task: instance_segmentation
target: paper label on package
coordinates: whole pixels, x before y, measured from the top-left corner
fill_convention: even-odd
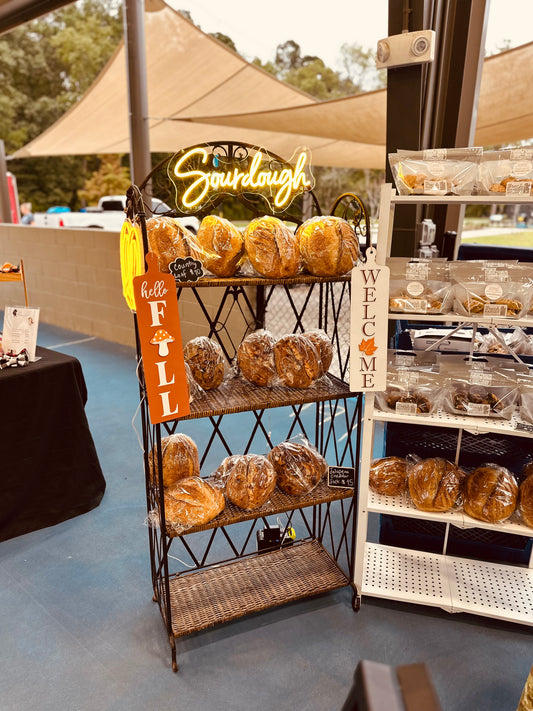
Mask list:
[[[35,361],[35,356],[37,339],[39,316],[40,308],[18,307],[6,306],[4,312],[4,322],[2,338],[2,348],[5,353],[11,353],[18,354],[24,349],[26,349],[30,361]]]
[[[350,388],[353,392],[370,391],[382,391],[386,390],[387,364],[388,313],[390,270],[387,266],[375,264],[376,249],[372,248],[366,250],[366,261],[359,263],[352,271],[351,294],[350,366]]]

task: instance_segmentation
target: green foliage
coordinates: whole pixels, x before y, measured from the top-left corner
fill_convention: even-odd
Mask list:
[[[98,170],[93,171],[92,175],[85,183],[83,190],[79,190],[79,196],[84,203],[88,205],[96,205],[100,197],[107,195],[120,195],[125,194],[131,183],[129,167],[122,165],[122,161],[121,156],[115,155],[106,155],[100,157],[100,165]]]

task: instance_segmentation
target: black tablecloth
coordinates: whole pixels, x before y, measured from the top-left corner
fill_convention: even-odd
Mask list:
[[[25,367],[10,368],[0,371],[0,400],[1,406],[0,435],[0,541],[56,524],[95,508],[101,501],[106,485],[87,420],[84,408],[87,398],[87,389],[81,366],[77,358],[39,347],[35,355],[41,358]]]

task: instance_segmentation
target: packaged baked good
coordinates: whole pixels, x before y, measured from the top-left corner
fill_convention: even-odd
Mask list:
[[[369,485],[372,490],[379,494],[389,496],[397,496],[403,494],[407,489],[407,462],[405,458],[394,456],[388,456],[373,461],[370,468],[369,477]]]
[[[268,501],[276,485],[276,473],[272,465],[265,456],[253,454],[243,454],[228,458],[219,467],[222,471],[215,475],[215,479],[219,481],[225,478],[225,490],[227,498],[238,507],[245,510],[253,510],[260,507]]]
[[[516,508],[518,497],[518,484],[513,474],[507,469],[501,465],[488,463],[478,467],[467,476],[463,490],[463,508],[466,514],[476,519],[490,523],[498,523],[504,521],[512,515]]]
[[[249,262],[257,274],[266,278],[277,279],[294,277],[299,273],[301,261],[299,246],[293,230],[278,218],[271,216],[264,216],[252,220],[246,227],[243,234],[246,253]]]
[[[178,534],[194,526],[205,525],[214,519],[225,507],[225,499],[222,492],[205,479],[196,476],[181,480],[165,490],[164,502],[165,506],[165,516],[167,528]]]
[[[276,446],[269,452],[268,457],[276,472],[278,486],[285,494],[297,496],[311,492],[318,484],[327,472],[328,466],[325,459],[316,448],[307,443],[285,441]]]
[[[450,264],[450,275],[453,283],[454,297],[454,310],[457,314],[468,316],[501,317],[508,319],[514,319],[521,318],[526,315],[530,307],[533,291],[533,285],[528,270],[520,264],[499,264],[484,262],[455,262]]]
[[[528,373],[526,374],[519,374],[517,379],[519,392],[519,414],[522,421],[529,424],[533,424],[533,373]]]
[[[194,378],[192,371],[190,367],[186,361],[184,363],[188,391],[189,395],[189,404],[201,398],[205,393],[204,389],[200,386]]]
[[[484,150],[480,147],[466,147],[468,148],[429,149],[417,151],[399,149],[396,153],[389,154],[389,161],[397,190],[400,195],[422,194],[427,195],[468,195],[473,194],[476,186],[478,167]]]
[[[443,260],[426,260],[394,257],[387,260],[390,271],[389,304],[389,310],[394,313],[448,313],[453,305],[453,291],[449,273],[448,263]]]
[[[408,488],[411,499],[416,508],[430,512],[442,512],[450,510],[457,504],[460,496],[464,478],[464,474],[461,469],[451,462],[441,457],[421,459],[408,469]]]
[[[478,173],[478,193],[484,195],[522,195],[527,196],[532,194],[533,176],[533,146],[523,146],[493,151],[485,151],[480,162]]]
[[[523,480],[519,488],[519,492],[518,509],[523,522],[530,528],[533,528],[533,473]]]
[[[195,381],[205,390],[210,390],[218,387],[223,382],[225,371],[225,362],[223,352],[221,346],[215,341],[205,336],[201,336],[193,339],[184,346],[183,351],[185,361],[189,366]]]
[[[296,234],[300,249],[304,271],[315,276],[340,276],[350,271],[357,262],[360,252],[358,237],[352,225],[345,219],[334,216],[316,216],[307,220],[297,229]]]
[[[389,366],[387,373],[387,383],[385,391],[376,392],[376,407],[385,412],[393,412],[403,415],[428,415],[438,410],[441,398],[442,382],[441,374],[426,370],[401,366],[395,367]]]
[[[321,375],[327,373],[332,363],[334,353],[331,339],[323,329],[313,329],[315,330],[306,331],[302,334],[311,341],[315,347],[320,357],[320,365]]]
[[[197,444],[187,435],[180,432],[161,438],[162,472],[164,488],[172,486],[180,480],[200,475],[200,468]],[[157,473],[159,460],[157,446],[154,446],[149,454],[149,467],[151,480],[157,485]]]
[[[243,340],[238,348],[236,360],[238,369],[244,378],[255,385],[266,387],[272,386],[275,382],[277,375],[274,357],[274,347],[276,340],[274,336],[268,331],[264,329],[260,329],[250,334]]]
[[[322,375],[322,367],[319,353],[310,339],[301,334],[288,334],[278,339],[274,347],[274,357],[277,376],[283,385],[296,388],[308,388]]]
[[[244,238],[239,229],[227,219],[214,215],[209,215],[203,218],[195,238],[202,250],[202,256],[201,260],[206,270],[219,277],[230,277],[235,274],[244,254]]]
[[[147,239],[149,250],[157,255],[159,270],[164,273],[170,273],[169,265],[178,258],[192,257],[196,259],[200,258],[199,251],[196,246],[195,236],[176,219],[166,216],[156,216],[146,220]]]

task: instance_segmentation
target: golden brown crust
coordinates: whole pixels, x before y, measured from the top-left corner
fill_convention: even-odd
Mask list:
[[[188,436],[182,433],[176,433],[171,435],[161,438],[162,468],[163,484],[165,488],[175,485],[180,480],[200,475],[200,468],[198,450],[195,442]],[[154,445],[149,455],[150,476],[153,482],[157,484],[156,477],[158,462],[157,449]]]
[[[189,366],[194,380],[205,390],[213,389],[219,386],[224,378],[225,364],[223,352],[219,344],[215,341],[207,337],[203,336],[191,340],[185,346],[183,350],[184,357],[186,362]]]
[[[314,329],[316,330],[307,331],[302,334],[311,341],[315,347],[319,355],[321,363],[321,374],[327,373],[330,367],[333,357],[333,346],[331,341],[326,332],[320,329]]]
[[[235,456],[230,463],[226,483],[226,495],[233,504],[245,510],[252,510],[258,508],[268,501],[276,485],[276,473],[267,458],[260,455],[248,454]]]
[[[160,271],[164,273],[170,273],[169,264],[178,258],[184,258],[192,256],[196,256],[192,247],[194,240],[194,236],[176,220],[167,216],[150,217],[146,222],[146,226],[149,251],[156,254]]]
[[[279,219],[270,215],[254,219],[249,223],[244,231],[244,241],[246,253],[254,269],[261,275],[267,278],[289,278],[295,276],[300,268],[300,254],[297,240],[292,230]]]
[[[438,457],[420,460],[408,471],[408,486],[410,495],[415,507],[423,511],[434,512],[446,511],[454,506],[460,494],[464,476],[462,472],[457,466],[443,458]]]
[[[260,330],[250,334],[243,340],[238,349],[237,356],[237,364],[244,378],[249,381],[259,386],[272,386],[277,375],[274,357],[274,347],[276,340],[272,334],[264,330]]]
[[[274,357],[277,374],[283,384],[289,387],[302,388],[308,388],[320,376],[321,372],[320,358],[316,348],[308,338],[300,334],[288,334],[279,339],[274,346]]]
[[[315,488],[326,473],[328,468],[325,458],[314,448],[300,443],[283,442],[271,450],[267,457],[276,471],[278,487],[285,493],[289,495],[302,495],[311,491]]]
[[[521,484],[519,490],[519,511],[523,521],[528,527],[533,528],[533,474],[530,474]]]
[[[496,523],[506,520],[515,510],[518,497],[518,487],[515,477],[504,467],[494,464],[488,464],[476,468],[466,479],[463,496],[463,507],[466,514],[476,519],[491,523]]]
[[[229,221],[224,218],[214,215],[209,215],[203,218],[197,233],[196,238],[200,251],[200,259],[207,270],[219,277],[230,277],[234,275],[241,260],[244,252],[244,239],[242,233]]]
[[[165,517],[167,522],[185,529],[193,526],[205,524],[214,519],[225,507],[225,499],[223,493],[207,481],[199,477],[191,477],[180,481],[170,488],[165,490]]]
[[[389,456],[374,461],[371,466],[369,476],[369,484],[370,488],[381,495],[392,496],[396,496],[404,493],[407,489],[407,463],[405,459],[397,456]]]
[[[339,276],[350,271],[357,262],[360,252],[358,239],[354,229],[345,219],[334,216],[312,218],[303,223],[298,229],[296,234],[300,247],[304,270],[315,276]]]

